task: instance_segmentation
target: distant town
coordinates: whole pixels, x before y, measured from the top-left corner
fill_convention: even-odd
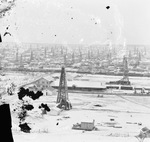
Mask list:
[[[129,69],[128,76],[138,76],[143,77],[141,76],[150,77],[150,70],[149,45],[125,45],[127,46],[121,45],[88,45],[68,44],[64,45],[60,44],[45,44],[23,43],[19,44],[13,43],[0,43],[0,70],[17,71],[21,71],[44,72],[60,72],[61,66],[65,66],[67,72],[74,72],[88,74],[93,74],[116,75],[123,75],[123,58],[126,57],[128,62],[128,71]]]

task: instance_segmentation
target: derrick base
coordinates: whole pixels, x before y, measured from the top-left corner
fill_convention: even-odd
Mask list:
[[[70,101],[69,100],[61,99],[59,104],[56,106],[61,109],[68,110],[72,109],[72,106]]]

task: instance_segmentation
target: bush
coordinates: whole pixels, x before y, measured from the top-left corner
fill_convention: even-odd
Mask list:
[[[43,108],[47,111],[48,111],[49,113],[50,109],[47,104],[43,104],[43,102],[39,107],[39,108]]]
[[[28,133],[30,133],[31,128],[29,127],[27,123],[22,123],[24,124],[20,124],[19,126],[21,129],[21,131]]]
[[[34,108],[33,105],[27,104],[29,105],[24,105],[24,109],[28,110],[29,111],[33,109]]]
[[[34,100],[38,99],[39,97],[43,95],[44,94],[40,91],[37,91],[35,94],[33,91],[29,91],[29,89],[24,89],[26,88],[21,87],[19,92],[18,93],[18,97],[21,101],[23,98],[23,97],[28,96]]]

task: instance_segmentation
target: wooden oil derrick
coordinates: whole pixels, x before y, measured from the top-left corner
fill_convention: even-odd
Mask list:
[[[100,52],[98,48],[97,50],[97,58],[98,60],[100,56]]]
[[[88,53],[87,57],[89,61],[91,58],[91,51],[89,49],[87,55]]]
[[[127,59],[124,55],[123,62],[124,72],[124,76],[128,78],[128,71],[129,73],[128,68],[128,64]]]
[[[123,78],[121,80],[115,81],[111,81],[107,84],[112,84],[125,85],[130,85],[131,84],[129,80],[128,74],[129,70],[128,69],[128,64],[127,59],[124,55],[123,62],[123,71],[124,69]]]
[[[128,57],[129,60],[133,59],[132,58],[132,54],[131,50],[129,50]]]
[[[107,54],[108,65],[109,63],[110,65],[112,58],[112,54],[110,50],[109,50]]]
[[[60,54],[63,55],[64,54],[63,47],[62,45],[61,47]]]
[[[34,60],[33,59],[33,51],[31,49],[30,57],[30,61]]]
[[[44,50],[44,56],[46,59],[47,55],[47,47],[45,47]]]
[[[64,65],[66,68],[67,64],[67,56],[68,55],[64,54]]]
[[[72,57],[72,64],[76,63],[75,62],[75,54],[73,50]]]
[[[79,62],[81,62],[83,57],[82,56],[82,52],[80,48],[79,49]]]
[[[55,55],[55,50],[56,46],[52,47],[51,48],[51,52],[53,57],[55,57],[56,53]]]
[[[21,54],[20,58],[20,62],[19,65],[20,63],[19,68],[23,68],[24,67],[23,62],[23,55]]]
[[[123,78],[119,81],[123,84],[126,85],[130,85],[130,83],[128,75],[129,70],[128,69],[128,64],[127,59],[124,55],[123,62],[123,70],[124,68]]]
[[[58,106],[56,107],[66,110],[70,110],[72,107],[68,97],[68,93],[67,84],[66,76],[65,67],[62,67],[61,72],[59,85],[57,99]]]
[[[16,60],[18,63],[18,47],[16,50]]]

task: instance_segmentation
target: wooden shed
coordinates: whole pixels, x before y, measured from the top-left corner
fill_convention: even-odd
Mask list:
[[[85,130],[90,131],[94,129],[94,121],[92,122],[81,122],[81,129]]]
[[[95,120],[92,121],[94,122],[81,122],[81,124],[78,123],[72,126],[74,127],[71,128],[78,130],[82,130],[91,131],[95,128],[94,124]]]

